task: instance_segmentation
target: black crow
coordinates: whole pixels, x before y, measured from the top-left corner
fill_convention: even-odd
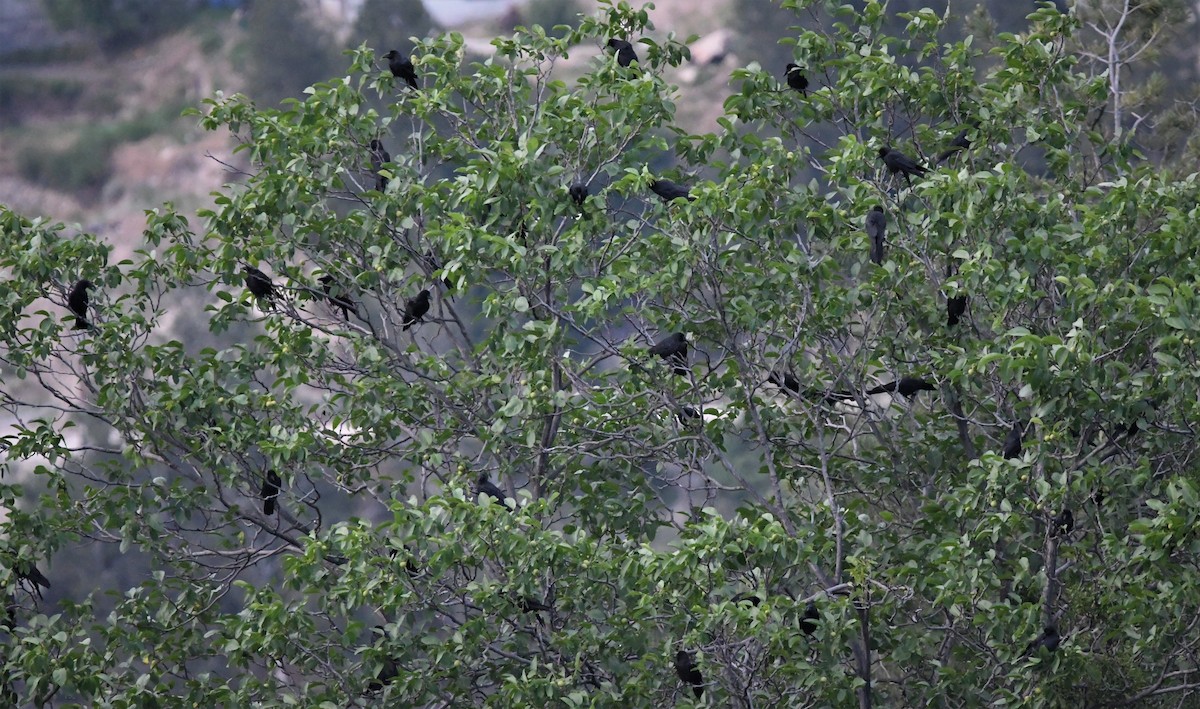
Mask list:
[[[553,610],[551,606],[528,596],[523,596],[517,599],[517,607],[524,613],[529,613],[550,612]]]
[[[438,271],[444,269],[444,265],[431,250],[426,253],[426,258],[431,271]],[[447,291],[454,291],[454,284],[447,275],[442,280],[442,282]]]
[[[947,327],[953,327],[957,325],[962,317],[965,313],[968,299],[966,295],[960,295],[954,297],[948,298],[946,307],[947,311]]]
[[[479,477],[477,481],[477,494],[484,494],[489,496],[496,500],[500,505],[511,510],[507,504],[506,495],[501,489],[489,480],[487,474],[483,473]]]
[[[696,198],[690,195],[690,189],[668,180],[657,179],[650,181],[649,188],[665,202],[670,202],[677,199],[686,199],[693,202]]]
[[[807,96],[807,89],[809,82],[803,73],[802,69],[794,63],[788,63],[785,70],[787,83],[789,87]]]
[[[1043,634],[1029,644],[1021,657],[1027,656],[1039,651],[1043,648],[1053,653],[1059,646],[1062,640],[1056,627],[1050,624],[1044,628]]]
[[[89,297],[88,290],[95,286],[89,279],[80,279],[73,287],[67,297],[67,304],[69,309],[75,316],[74,330],[86,329],[91,326],[87,319],[87,311],[89,303]]]
[[[936,160],[935,164],[940,164],[945,161],[956,152],[969,149],[971,146],[971,141],[967,138],[970,128],[965,128],[952,139],[949,148],[939,155]]]
[[[840,392],[831,392],[810,388],[801,392],[799,380],[790,372],[779,373],[773,371],[768,377],[768,382],[797,395],[802,396],[807,399],[821,399],[827,404],[834,404],[839,401],[851,400],[855,397],[851,394]]]
[[[582,182],[575,182],[569,186],[568,192],[571,198],[578,206],[582,206],[589,195],[589,188],[587,184]]]
[[[355,303],[341,294],[334,295],[332,292],[334,284],[334,280],[332,275],[326,274],[319,279],[322,284],[322,288],[332,307],[341,309],[343,313],[345,320],[349,322],[349,310],[356,310]]]
[[[797,378],[791,372],[781,372],[772,371],[768,377],[768,382],[795,394],[800,394],[800,384]]]
[[[426,289],[422,291],[414,298],[407,301],[403,315],[403,330],[407,331],[412,325],[421,320],[428,311],[430,307],[430,291]]]
[[[693,655],[686,650],[680,649],[676,653],[674,666],[678,676],[683,681],[692,686],[694,695],[697,699],[701,698],[703,693],[703,680],[702,675],[695,662]]]
[[[922,176],[929,170],[911,158],[896,150],[882,146],[879,150],[879,156],[884,162],[890,174],[894,175],[898,173],[903,175],[911,186],[911,176]]]
[[[677,332],[661,339],[648,350],[649,354],[657,356],[673,364],[673,372],[685,377],[690,371],[687,365],[688,343],[685,333]]]
[[[619,66],[623,67],[627,67],[633,62],[639,60],[631,44],[624,40],[614,38],[608,41],[608,46],[616,51],[616,56]]]
[[[383,56],[389,61],[389,69],[394,76],[405,80],[412,89],[418,89],[417,78],[415,72],[415,68],[410,58],[401,56],[398,51],[393,49]]]
[[[13,571],[19,582],[24,582],[29,584],[32,592],[40,599],[42,596],[40,588],[50,589],[51,585],[49,579],[37,568],[35,564],[24,561],[19,561],[14,564]]]
[[[935,391],[936,387],[928,382],[918,378],[910,377],[903,377],[898,382],[894,381],[874,387],[865,393],[868,395],[897,392],[906,397],[912,397],[920,391]]]
[[[820,614],[815,601],[809,601],[806,605],[805,611],[799,624],[799,628],[804,635],[811,637],[817,630],[817,622],[820,618]]]
[[[742,603],[748,603],[756,607],[760,605],[761,599],[756,593],[748,592],[744,592],[736,595],[730,601],[735,604]]]
[[[276,290],[270,278],[260,270],[246,264],[243,268],[246,287],[256,298],[262,299],[273,300],[276,294]]]
[[[1005,439],[1002,452],[1003,458],[1007,460],[1015,458],[1021,455],[1023,438],[1023,425],[1019,422],[1014,422]]]
[[[368,684],[369,691],[376,692],[382,690],[385,685],[389,684],[399,676],[399,666],[395,659],[391,657],[385,657],[381,666],[377,674]],[[382,638],[387,638],[386,629],[382,626],[375,626]]]
[[[387,163],[391,162],[391,155],[384,148],[381,141],[377,139],[371,140],[369,148],[371,169],[376,178],[376,184],[375,189],[380,192],[385,192],[388,184],[388,178],[380,172],[383,165]]]
[[[261,495],[263,502],[263,514],[269,516],[275,514],[277,499],[280,493],[282,482],[280,477],[274,469],[270,469],[266,473],[261,489]]]
[[[30,593],[36,595],[40,600],[43,588],[50,588],[50,579],[40,571],[38,571],[37,566],[26,561],[17,561],[17,563],[12,565],[13,576],[16,576],[19,583],[25,584],[29,584]]]
[[[886,227],[886,216],[881,205],[876,205],[867,215],[865,224],[866,232],[871,241],[870,259],[877,265],[882,264],[884,256],[884,251]]]
[[[1064,508],[1061,512],[1054,516],[1051,523],[1052,533],[1055,536],[1063,536],[1068,535],[1074,530],[1074,520],[1072,511],[1068,508]]]

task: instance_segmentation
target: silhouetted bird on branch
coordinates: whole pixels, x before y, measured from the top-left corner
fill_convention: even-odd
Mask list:
[[[428,251],[425,255],[431,271],[439,271],[443,269],[444,265],[441,260],[437,258],[433,251]],[[442,283],[448,292],[454,290],[454,282],[447,276],[443,276]]]
[[[971,128],[963,128],[952,140],[948,149],[946,150],[937,157],[935,164],[941,164],[955,153],[961,151],[969,149],[972,143],[967,137]]]
[[[517,602],[518,608],[524,613],[531,613],[550,612],[553,610],[551,606],[528,596],[521,596]]]
[[[686,650],[680,649],[676,654],[674,666],[679,678],[686,683],[692,686],[694,696],[698,699],[702,697],[703,693],[703,686],[704,682],[701,673],[696,664],[692,654]]]
[[[631,63],[639,60],[631,44],[627,41],[614,38],[608,41],[608,47],[614,49],[618,65],[622,67],[628,67]]]
[[[687,365],[688,342],[685,333],[678,332],[667,336],[656,343],[648,350],[649,354],[659,357],[672,364],[674,373],[685,377],[690,371]]]
[[[421,321],[430,308],[430,291],[426,289],[421,291],[416,297],[407,301],[403,315],[403,330],[407,331],[416,322]]]
[[[799,396],[812,400],[821,399],[827,404],[833,404],[839,401],[851,400],[854,398],[853,394],[838,392],[831,392],[810,388],[802,392],[799,381],[791,372],[771,372],[768,377],[768,382]]]
[[[865,224],[866,232],[871,242],[871,260],[878,265],[883,264],[886,227],[886,216],[881,205],[876,205],[867,215]]]
[[[265,475],[261,490],[261,495],[263,502],[263,511],[264,515],[269,516],[273,515],[276,510],[277,499],[280,493],[282,482],[281,478],[274,469],[269,469]]]
[[[587,184],[582,182],[575,182],[569,186],[568,191],[571,198],[577,206],[583,206],[589,194],[589,188]]]
[[[1068,508],[1064,508],[1061,512],[1054,516],[1051,522],[1052,533],[1056,536],[1064,536],[1068,535],[1073,531],[1075,524],[1072,511]]]
[[[806,608],[799,625],[801,632],[805,635],[811,637],[816,631],[818,627],[817,623],[821,617],[815,601],[810,601],[806,604]]]
[[[690,189],[668,180],[662,179],[651,180],[649,188],[665,202],[670,202],[681,198],[693,202],[696,198],[690,195]]]
[[[260,270],[255,267],[246,265],[242,268],[245,274],[245,284],[250,293],[259,299],[265,299],[269,301],[273,301],[276,295],[276,289],[270,278]]]
[[[929,170],[911,158],[896,150],[883,146],[879,150],[879,156],[884,162],[890,174],[894,175],[898,173],[903,175],[911,187],[911,176],[923,176]]]
[[[756,593],[748,592],[744,592],[735,595],[730,601],[735,604],[742,603],[748,603],[756,607],[760,605],[761,599]]]
[[[795,91],[802,93],[806,98],[809,84],[808,80],[799,66],[794,63],[788,63],[785,69],[787,85]]]
[[[383,56],[388,60],[389,69],[394,76],[402,79],[413,89],[418,89],[417,77],[415,73],[415,68],[410,58],[401,56],[398,51],[393,49]]]
[[[1050,652],[1054,652],[1060,646],[1061,638],[1056,627],[1052,625],[1045,627],[1041,636],[1040,636],[1029,644],[1022,655],[1022,657],[1028,656],[1043,649],[1043,648]]]
[[[90,328],[90,324],[87,318],[87,312],[90,300],[88,290],[94,287],[93,283],[87,279],[80,279],[73,287],[67,297],[68,308],[75,316],[75,324],[73,329],[77,330]]]
[[[369,146],[371,169],[376,178],[376,182],[375,189],[380,192],[385,192],[388,184],[388,179],[385,175],[381,174],[381,170],[384,164],[391,162],[391,156],[383,146],[382,142],[377,139],[372,139]]]
[[[961,295],[948,298],[946,307],[947,313],[947,327],[954,327],[959,323],[966,311],[968,299],[966,295]]]
[[[490,481],[486,473],[480,475],[477,481],[477,494],[483,494],[493,498],[502,506],[511,511],[514,510],[507,505],[506,494],[497,486]]]
[[[906,398],[911,397],[921,391],[935,391],[936,387],[928,382],[918,378],[908,377],[904,377],[897,382],[895,381],[880,385],[868,390],[865,394],[872,395],[883,393],[892,393],[897,392]]]
[[[41,588],[49,589],[51,586],[51,582],[34,564],[27,561],[17,561],[13,567],[13,573],[17,577],[18,581],[28,585],[31,592],[39,598],[42,598]]]
[[[1002,453],[1004,459],[1012,459],[1021,456],[1023,439],[1023,425],[1019,422],[1014,422],[1004,441]]]
[[[319,279],[322,284],[323,291],[330,303],[332,307],[340,309],[343,313],[344,318],[348,323],[350,310],[356,310],[355,303],[340,293],[336,295],[332,293],[335,283],[332,275],[326,274]]]

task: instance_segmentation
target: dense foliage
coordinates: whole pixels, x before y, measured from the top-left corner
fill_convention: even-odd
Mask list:
[[[871,1],[859,12],[839,7],[821,29],[796,28],[792,55],[811,80],[806,95],[787,88],[781,66],[739,68],[717,132],[690,136],[672,126],[676,89],[662,75],[687,57],[686,44],[649,27],[645,11],[612,4],[558,40],[536,27],[496,41],[493,59],[467,64],[459,34],[421,40],[412,54],[421,89],[409,90],[364,46],[347,73],[278,111],[257,109],[245,96],[216,97],[201,120],[238,136],[252,172],[220,193],[198,226],[166,207],[148,213],[145,249],[116,264],[101,239],[1,211],[4,442],[2,576],[14,599],[3,658],[6,689],[34,706],[71,701],[100,706],[666,706],[1158,706],[1196,700],[1199,603],[1196,442],[1200,305],[1195,276],[1196,177],[1169,178],[1101,120],[1111,85],[1066,50],[1075,22],[1047,5],[985,55],[971,41],[942,41],[943,16],[911,12],[904,38],[880,34],[885,8]],[[146,569],[145,582],[129,589],[86,578],[64,592],[54,553],[78,545]],[[910,182],[887,173],[877,151],[890,145],[932,169]],[[79,277],[93,281],[88,328],[74,330],[65,296]],[[888,218],[882,264],[872,263],[864,217],[878,204]],[[685,372],[647,348],[675,331],[690,340]],[[28,563],[44,569],[62,600],[53,608],[31,596]],[[675,674],[677,651],[690,652],[704,680],[701,698]],[[693,200],[662,201],[649,190],[656,178],[688,185]],[[866,393],[907,376],[934,385],[911,396]],[[640,61],[624,68],[604,46],[613,36],[631,39]],[[252,296],[242,270],[248,264],[270,277],[274,296]],[[957,325],[947,324],[947,300],[965,295],[969,306]],[[1029,647],[1047,625],[1062,633],[1058,648]],[[271,470],[279,476],[278,510],[263,510]],[[964,127],[972,146],[933,163]],[[434,305],[419,321],[409,303],[426,288]],[[481,475],[500,486],[504,500],[476,494]],[[590,185],[582,205],[568,190]]]

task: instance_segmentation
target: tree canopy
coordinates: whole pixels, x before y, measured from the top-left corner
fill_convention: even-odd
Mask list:
[[[687,42],[650,26],[646,10],[612,2],[559,38],[535,26],[496,40],[494,57],[469,63],[460,34],[415,38],[416,90],[389,73],[383,47],[358,47],[345,76],[311,86],[306,99],[263,110],[243,95],[214,97],[197,116],[208,128],[233,132],[249,167],[194,224],[168,205],[147,212],[144,248],[119,263],[100,237],[0,210],[4,439],[0,579],[9,591],[2,690],[22,704],[107,706],[1180,706],[1200,689],[1197,391],[1196,176],[1144,157],[1133,118],[1113,124],[1114,82],[1074,50],[1077,21],[1047,3],[985,53],[970,38],[945,39],[946,18],[927,10],[903,14],[905,36],[884,35],[885,6],[837,7],[816,24],[817,3],[787,0],[798,22],[788,46],[809,83],[804,93],[790,89],[782,66],[736,68],[717,131],[693,136],[673,125],[678,88],[663,77],[688,57]],[[139,584],[77,576],[55,559],[82,551],[143,572]],[[80,330],[66,300],[81,278],[93,283]],[[896,150],[929,172],[891,175],[880,149]],[[650,187],[663,179],[687,188],[687,198],[661,199]],[[629,40],[638,60],[622,67],[607,43]],[[883,212],[882,237],[868,237],[868,213]]]

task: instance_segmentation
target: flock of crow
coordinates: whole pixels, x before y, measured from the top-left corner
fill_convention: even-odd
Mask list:
[[[679,376],[691,374],[688,362],[689,340],[684,332],[675,332],[660,339],[648,349],[648,355],[660,357]],[[856,399],[855,393],[808,390],[802,391],[798,379],[789,372],[771,372],[767,381],[794,395],[820,399],[828,404]],[[891,176],[902,176],[911,187],[911,178],[924,176],[929,169],[893,147],[881,147],[877,153]],[[876,206],[865,216],[865,230],[870,242],[870,260],[877,264],[883,263],[886,238],[887,218],[882,206]],[[75,320],[74,329],[88,329],[89,290],[95,287],[91,281],[81,278],[67,294],[67,306]],[[243,266],[245,287],[258,301],[272,304],[281,294],[269,276],[248,264]],[[693,652],[679,648],[673,664],[680,679],[692,688],[697,699],[703,695],[704,682]],[[923,391],[937,390],[930,382],[914,377],[905,377],[864,391],[867,396],[886,393],[911,398]],[[331,274],[320,277],[321,288],[331,307],[340,310],[347,322],[358,305],[341,291]],[[385,56],[391,74],[416,91],[420,86],[412,60],[391,49]],[[405,331],[423,320],[430,307],[431,292],[427,288],[406,302],[401,322]],[[263,513],[268,516],[275,514],[282,481],[275,470],[267,470],[260,490]],[[392,158],[377,138],[369,143],[369,157],[377,191],[385,191],[388,180],[381,170]],[[662,178],[651,181],[648,188],[665,202],[681,199],[694,200],[688,187]],[[784,71],[787,86],[806,97],[810,84],[801,67],[790,62]],[[639,60],[633,46],[623,39],[608,40],[619,66],[626,67]],[[1018,422],[1013,425],[1002,447],[1004,459],[1020,456],[1024,427]],[[476,482],[477,494],[488,495],[511,512],[506,493],[482,474]],[[1042,647],[1053,652],[1061,640],[1055,627],[1047,626],[1041,636],[1028,645],[1026,656]],[[960,295],[947,300],[947,327],[955,327],[966,312],[967,296]],[[49,587],[49,580],[30,564],[17,564],[16,575],[34,587]],[[964,128],[937,159],[939,164],[958,151],[970,149],[969,128]],[[800,628],[807,636],[815,631],[819,613],[815,603],[809,601]],[[1069,508],[1052,519],[1055,532],[1068,535],[1075,525]],[[587,184],[575,183],[567,188],[571,199],[581,206],[590,193]],[[522,598],[521,609],[534,612],[552,610],[547,604]],[[734,600],[759,603],[758,596],[742,594]],[[690,418],[701,418],[698,412],[687,406],[685,412]]]

